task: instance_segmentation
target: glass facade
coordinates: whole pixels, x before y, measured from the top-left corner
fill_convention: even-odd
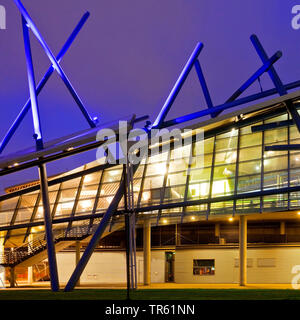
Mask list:
[[[257,121],[247,125],[224,127],[215,134],[211,131],[206,134],[204,145],[204,155],[196,157],[194,162],[189,161],[199,147],[198,142],[158,155],[152,155],[140,164],[134,176],[134,192],[135,206],[139,208],[171,203],[180,203],[195,200],[204,200],[197,205],[183,206],[160,210],[160,216],[159,223],[164,223],[164,219],[171,217],[181,218],[193,214],[196,220],[198,216],[229,214],[259,213],[260,212],[290,210],[300,207],[300,192],[278,193],[271,195],[265,195],[260,192],[288,187],[298,186],[300,181],[300,152],[294,151],[264,151],[264,146],[272,144],[294,144],[300,141],[299,133],[295,125],[252,133],[251,126],[286,120],[290,117],[286,113],[275,117]],[[49,193],[52,215],[54,219],[104,213],[111,202],[120,184],[122,169],[121,164],[89,174],[49,187]],[[0,227],[29,222],[43,221],[43,211],[40,193],[37,191],[7,200],[0,203]],[[63,176],[99,165],[96,161],[74,171],[66,173]],[[149,211],[142,214],[157,214],[158,210],[154,211]],[[124,204],[122,200],[119,205],[119,209],[123,209]],[[11,237],[14,232],[8,233]],[[60,226],[56,223],[55,228]]]

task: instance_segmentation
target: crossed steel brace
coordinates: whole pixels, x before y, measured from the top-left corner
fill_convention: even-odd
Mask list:
[[[88,18],[90,13],[85,13],[69,37],[56,58],[44,39],[20,0],[14,0],[15,3],[21,14],[23,35],[27,69],[27,74],[29,87],[30,97],[25,104],[0,144],[0,153],[3,151],[21,123],[31,107],[34,132],[34,136],[37,151],[44,148],[37,97],[55,70],[57,72],[75,101],[91,128],[96,127],[96,119],[92,119],[83,104],[80,98],[76,92],[67,76],[60,65],[61,60],[71,45]],[[39,171],[41,190],[44,212],[44,220],[47,243],[48,258],[51,283],[51,287],[53,291],[58,291],[59,287],[55,248],[53,239],[52,224],[48,188],[48,180],[45,164],[39,164]],[[29,29],[34,34],[50,61],[51,65],[36,88],[33,62],[30,43]]]

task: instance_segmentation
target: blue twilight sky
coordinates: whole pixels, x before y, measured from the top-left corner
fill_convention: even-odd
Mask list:
[[[294,5],[300,4],[300,0],[111,0],[22,0],[51,49],[56,54],[85,11],[90,11],[91,16],[63,60],[61,64],[91,114],[100,118],[101,122],[113,120],[135,113],[139,115],[148,114],[154,120],[189,56],[198,41],[204,42],[204,48],[200,56],[200,60],[214,104],[223,103],[261,64],[249,38],[252,33],[256,33],[270,56],[278,50],[283,50],[283,56],[276,64],[276,68],[284,83],[300,80],[300,30],[294,30],[291,25],[292,15],[291,10]],[[20,14],[12,0],[0,0],[0,4],[6,8],[6,30],[0,30],[0,93],[1,109],[0,138],[3,136],[29,95],[22,35]],[[60,79],[54,74],[39,98],[42,127],[45,140],[62,136],[88,127],[88,126]],[[193,70],[176,102],[170,115],[176,116],[206,108],[196,74]],[[31,113],[30,112],[7,148],[6,153],[18,150],[27,146],[33,145]],[[48,166],[48,173],[52,174],[71,169],[87,161],[95,160],[95,151],[86,155],[74,157]],[[36,79],[39,80],[49,65],[49,61],[34,37],[31,37]],[[37,178],[37,169],[0,178],[0,193],[5,186]],[[266,74],[261,80],[264,89],[269,89],[272,85]],[[254,93],[260,89],[256,82],[246,93]]]

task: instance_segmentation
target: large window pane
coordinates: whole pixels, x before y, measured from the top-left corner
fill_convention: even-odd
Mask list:
[[[248,134],[246,135],[242,135],[240,138],[240,148],[254,146],[263,144],[262,143],[262,134],[261,132],[257,132],[257,133]]]
[[[287,169],[288,164],[288,160],[287,156],[284,156],[280,157],[275,157],[264,159],[264,170],[265,172],[282,170]]]
[[[204,182],[200,183],[190,183],[188,189],[188,193],[187,197],[190,199],[202,198],[206,198],[209,194],[209,190],[210,184],[207,182]]]
[[[169,165],[169,169],[168,171],[169,173],[173,172],[186,171],[188,166],[188,163],[189,159],[178,159],[176,160],[170,161]]]
[[[212,197],[220,196],[224,196],[228,195],[233,194],[234,191],[235,179],[223,179],[221,180],[215,180],[213,181],[212,190]]]
[[[218,137],[217,136],[216,143],[216,149],[217,153],[219,151],[227,150],[226,151],[234,149],[238,148],[237,147],[237,137],[235,136],[231,136],[233,137],[218,139]]]
[[[257,161],[251,161],[247,162],[239,163],[239,171],[238,175],[241,176],[246,175],[257,174],[261,172],[261,161],[259,160]]]
[[[172,186],[176,185],[185,184],[186,182],[186,174],[184,173],[177,173],[173,174],[169,174],[167,180],[167,186]]]
[[[287,194],[277,194],[279,195],[264,196],[263,199],[263,210],[266,211],[270,211],[286,209],[288,206],[287,200],[288,200]]]
[[[280,171],[282,172],[278,172],[268,173],[264,174],[264,189],[273,189],[287,187],[288,185],[288,172],[286,171]]]
[[[236,161],[237,155],[237,151],[225,151],[227,152],[222,152],[216,153],[215,158],[215,165],[224,164],[228,164],[237,162]]]
[[[195,182],[208,181],[210,180],[211,170],[211,168],[207,168],[203,169],[195,169],[190,171],[190,181],[191,183]]]
[[[239,161],[245,161],[249,160],[260,159],[262,155],[262,147],[260,146],[255,146],[257,147],[253,147],[240,149],[239,154]]]
[[[263,122],[260,122],[247,126],[240,128],[240,135],[252,134],[252,130],[251,128],[252,126],[261,125],[262,123]]]
[[[260,211],[260,198],[248,198],[250,199],[245,199],[237,200],[236,203],[236,212],[239,213],[256,213]]]
[[[213,178],[215,180],[220,179],[224,179],[229,178],[235,176],[235,164],[233,165],[218,166],[214,167],[214,171]]]
[[[239,177],[238,180],[237,192],[240,193],[244,193],[256,191],[260,191],[261,187],[261,175],[259,174],[260,175],[255,175]]]
[[[280,128],[278,129],[270,130],[266,130],[264,133],[264,143],[267,144],[282,142],[287,142],[288,136],[288,129],[286,128]]]

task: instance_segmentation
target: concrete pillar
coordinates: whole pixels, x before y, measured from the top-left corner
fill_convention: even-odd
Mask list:
[[[15,287],[16,279],[15,267],[10,267],[10,287],[13,288]]]
[[[215,226],[215,238],[218,238],[218,242],[219,244],[221,242],[220,237],[220,223],[216,223]]]
[[[144,222],[143,235],[143,243],[144,263],[144,285],[150,285],[151,281],[151,221],[149,220],[145,220]]]
[[[286,233],[285,221],[281,221],[280,224],[280,235],[285,235]]]
[[[33,266],[29,266],[28,269],[28,285],[32,285],[33,281]],[[33,240],[33,234],[30,234],[28,238],[28,253],[31,253],[32,249],[31,244]]]
[[[75,256],[75,261],[76,267],[80,259],[80,253],[81,245],[80,241],[76,241]],[[80,286],[80,278],[79,278],[76,284],[78,286]]]
[[[240,286],[245,286],[247,283],[247,217],[243,215],[240,216],[239,227],[239,262],[240,280],[239,282]]]
[[[220,237],[220,223],[216,223],[215,226],[215,235],[216,237]]]
[[[176,228],[175,231],[175,242],[176,246],[181,245],[181,225],[176,224],[175,227]]]
[[[0,263],[3,263],[4,261],[4,233],[0,233]],[[0,266],[0,287],[5,287],[5,267]]]

